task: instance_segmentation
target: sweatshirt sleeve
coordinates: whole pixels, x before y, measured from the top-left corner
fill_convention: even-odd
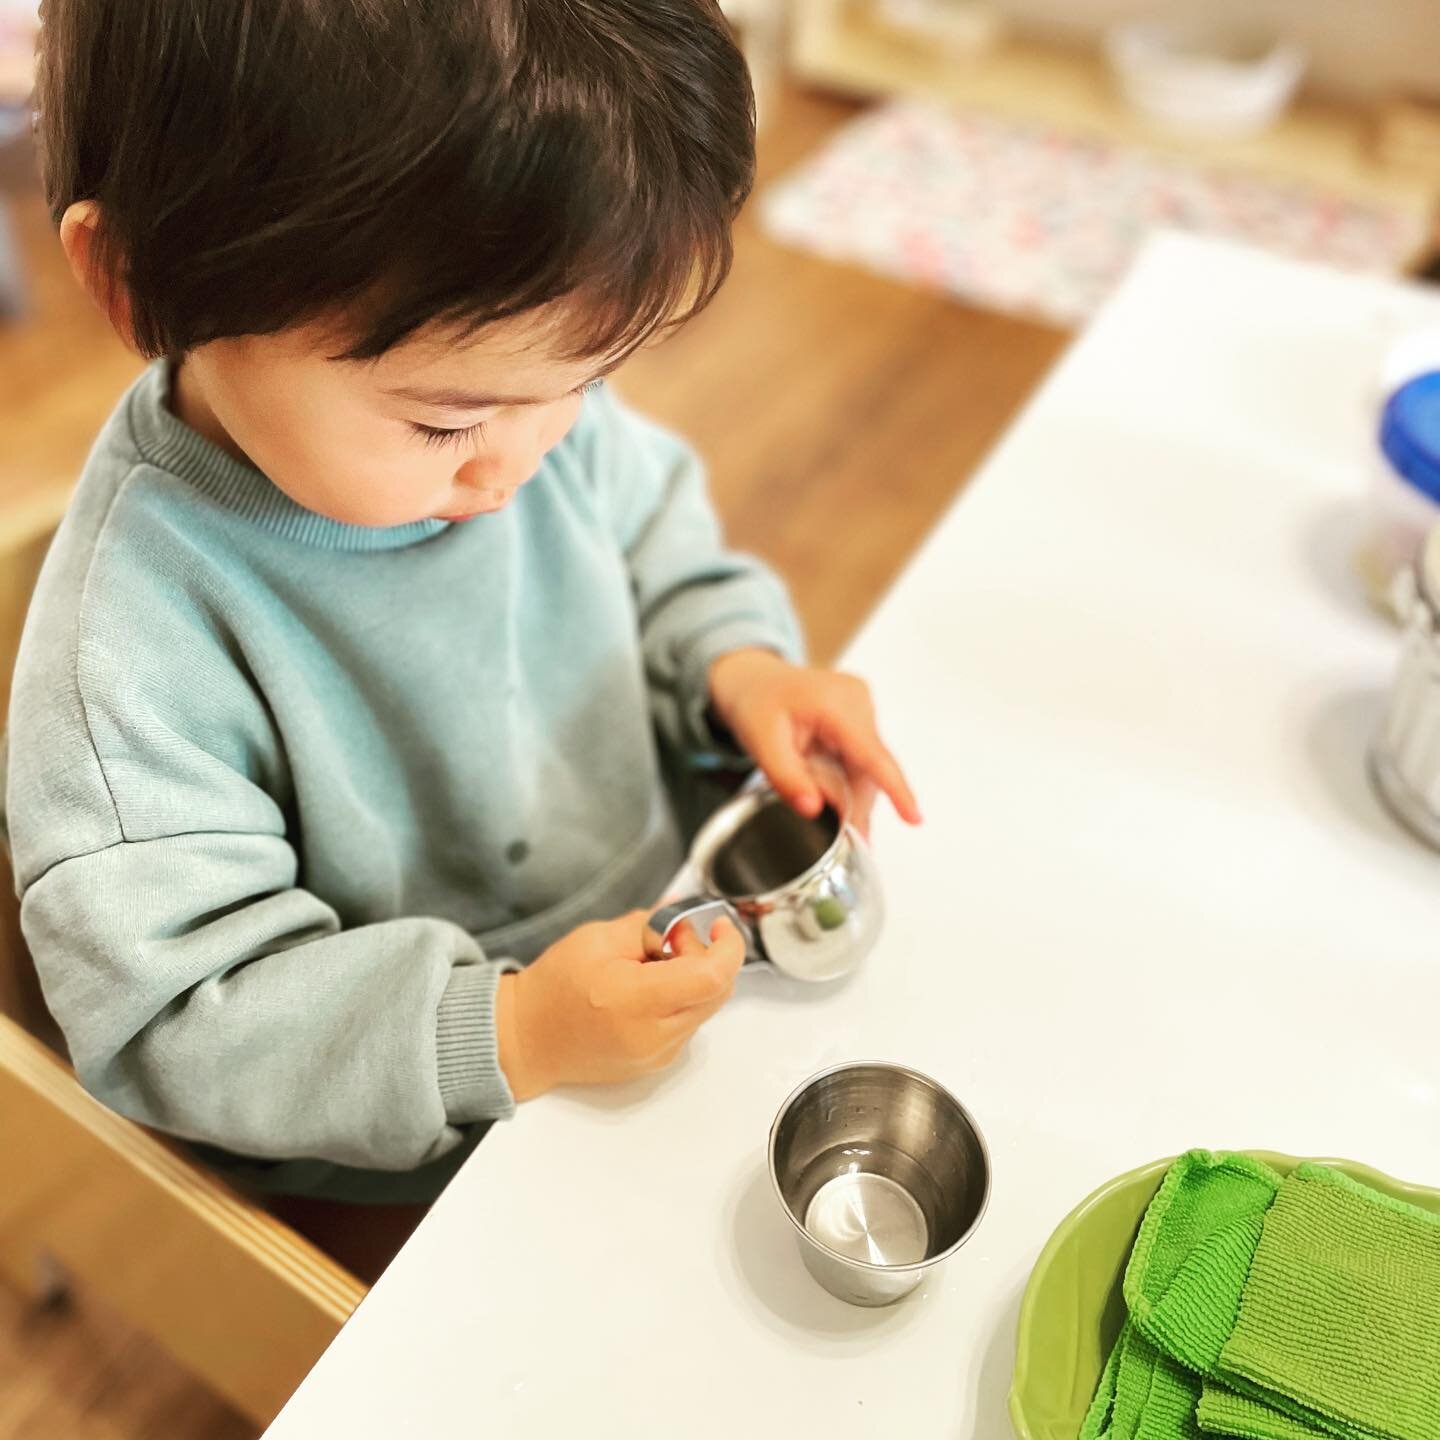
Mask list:
[[[726,748],[708,725],[708,668],[717,657],[741,648],[765,647],[796,663],[803,658],[804,648],[798,622],[782,582],[757,559],[726,549],[707,491],[703,468],[693,451],[675,436],[628,410],[605,386],[587,401],[591,464],[605,492],[605,502],[631,577],[657,728],[680,751],[701,753]]]
[[[114,844],[55,863],[23,890],[21,918],[50,1006],[65,1034],[77,1073],[88,1090],[117,1111],[170,1133],[263,1158],[313,1157],[375,1169],[411,1169],[451,1149],[466,1121],[507,1116],[514,1107],[497,1061],[492,1002],[500,969],[459,926],[434,918],[402,918],[343,930],[333,909],[296,884],[296,854],[283,836],[273,833],[210,830]]]
[[[146,621],[165,666],[153,666],[102,636],[26,632],[11,708],[5,810],[25,937],[80,1080],[98,1099],[127,1116],[184,1138],[267,1160],[306,1157],[379,1170],[411,1170],[455,1147],[467,1122],[510,1116],[514,1103],[497,1061],[493,1008],[496,982],[509,963],[490,959],[465,929],[442,918],[418,916],[349,924],[306,884],[287,823],[293,785],[270,711],[212,626],[157,589]]]

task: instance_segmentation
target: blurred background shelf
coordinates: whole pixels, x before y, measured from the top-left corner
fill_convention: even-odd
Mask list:
[[[800,82],[859,97],[916,96],[971,107],[1008,118],[1176,154],[1210,165],[1238,168],[1327,187],[1350,197],[1403,204],[1428,215],[1435,209],[1440,177],[1382,163],[1379,144],[1380,100],[1363,97],[1321,99],[1307,93],[1271,130],[1246,140],[1192,139],[1160,130],[1130,110],[1120,97],[1097,43],[1059,42],[1026,34],[1002,37],[993,51],[966,59],[890,27],[868,0],[792,0],[787,65]],[[1440,17],[1431,17],[1440,32]]]

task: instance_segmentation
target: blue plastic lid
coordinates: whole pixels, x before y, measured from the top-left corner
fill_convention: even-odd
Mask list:
[[[1381,449],[1395,470],[1409,482],[1433,500],[1440,501],[1440,371],[1422,374],[1403,385],[1390,396],[1382,415],[1379,437]]]

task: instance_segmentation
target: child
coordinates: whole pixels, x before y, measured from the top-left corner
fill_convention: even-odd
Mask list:
[[[912,822],[916,807],[857,680],[804,668],[784,591],[757,563],[723,550],[695,460],[679,441],[625,410],[600,379],[641,342],[708,302],[728,270],[730,221],[752,182],[752,100],[744,68],[711,0],[47,0],[40,46],[39,137],[49,198],[71,266],[126,340],[154,360],[103,429],[40,577],[18,660],[9,726],[6,817],[26,937],[82,1082],[112,1108],[185,1139],[241,1182],[274,1192],[400,1203],[432,1199],[490,1123],[554,1085],[616,1081],[665,1066],[727,997],[743,953],[733,927],[686,941],[672,963],[642,964],[644,918],[683,856],[661,762],[696,765],[738,743],[802,811],[821,805],[803,755],[814,744],[839,753],[859,791],[883,789]]]

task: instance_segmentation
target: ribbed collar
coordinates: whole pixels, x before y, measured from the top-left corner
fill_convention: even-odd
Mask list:
[[[447,521],[430,519],[392,527],[368,527],[339,522],[304,509],[279,490],[259,469],[230,455],[177,418],[169,408],[172,371],[169,361],[161,360],[153,363],[129,392],[128,417],[133,438],[144,460],[182,479],[239,516],[283,538],[319,548],[352,551],[372,551],[402,548],[430,538],[449,528]]]

